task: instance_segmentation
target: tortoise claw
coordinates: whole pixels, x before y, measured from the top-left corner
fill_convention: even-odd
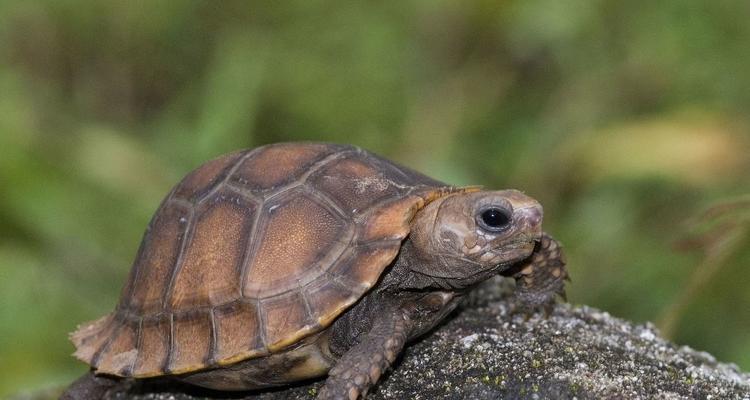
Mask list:
[[[566,302],[565,282],[570,280],[565,264],[565,258],[561,252],[559,243],[545,233],[541,240],[539,248],[535,249],[530,258],[522,263],[520,271],[513,275],[516,280],[516,299],[520,304],[519,308],[526,312],[545,311],[546,316],[550,315],[558,296]]]

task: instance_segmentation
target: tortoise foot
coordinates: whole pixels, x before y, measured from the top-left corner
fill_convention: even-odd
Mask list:
[[[516,280],[515,303],[512,312],[526,314],[527,316],[539,311],[543,311],[547,317],[553,309],[558,296],[566,302],[567,298],[564,287],[565,281],[569,281],[565,260],[559,242],[544,233],[536,248],[529,259],[522,265],[514,276]]]
[[[363,341],[349,350],[329,372],[329,377],[316,398],[320,400],[353,400],[364,398],[369,390],[379,379],[382,374],[393,364],[405,345],[411,324],[411,320],[401,311],[384,315],[374,326]]]

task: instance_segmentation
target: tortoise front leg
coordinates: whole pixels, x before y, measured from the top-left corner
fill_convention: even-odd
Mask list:
[[[569,279],[566,267],[566,262],[559,243],[547,234],[543,233],[542,237],[531,256],[511,272],[516,281],[516,287],[515,296],[518,302],[519,310],[528,314],[542,308],[549,313],[557,295],[560,295],[565,301],[564,281]]]
[[[92,370],[74,382],[63,392],[59,400],[99,400],[103,399],[107,391],[118,383],[118,380],[103,376],[96,376]]]
[[[405,345],[409,331],[414,324],[405,312],[398,311],[393,313],[386,313],[376,321],[364,340],[347,351],[329,372],[329,376],[319,394],[317,398],[323,400],[354,400],[365,396],[368,390],[377,382],[380,377],[392,364]]]

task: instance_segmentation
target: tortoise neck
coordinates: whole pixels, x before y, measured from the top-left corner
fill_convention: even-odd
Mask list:
[[[456,267],[455,263],[462,262],[454,259],[449,260],[439,255],[427,255],[417,249],[411,239],[407,238],[402,245],[398,256],[390,269],[386,272],[381,285],[381,290],[389,292],[410,291],[421,291],[436,290],[458,292],[470,289],[475,283],[487,279],[479,277],[450,277],[450,270]]]

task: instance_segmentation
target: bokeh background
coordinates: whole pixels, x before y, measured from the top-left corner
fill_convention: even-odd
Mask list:
[[[545,204],[547,229],[565,243],[573,281],[568,292],[571,303],[592,305],[637,322],[654,321],[666,336],[750,369],[750,23],[750,2],[687,0],[581,1],[529,0],[507,1],[347,1],[162,2],[54,0],[30,1],[4,0],[0,2],[0,395],[66,383],[87,369],[69,356],[73,349],[65,336],[81,321],[92,319],[112,309],[145,227],[164,194],[189,170],[226,151],[278,141],[315,140],[353,143],[453,184],[481,184],[494,188],[520,188]]]

